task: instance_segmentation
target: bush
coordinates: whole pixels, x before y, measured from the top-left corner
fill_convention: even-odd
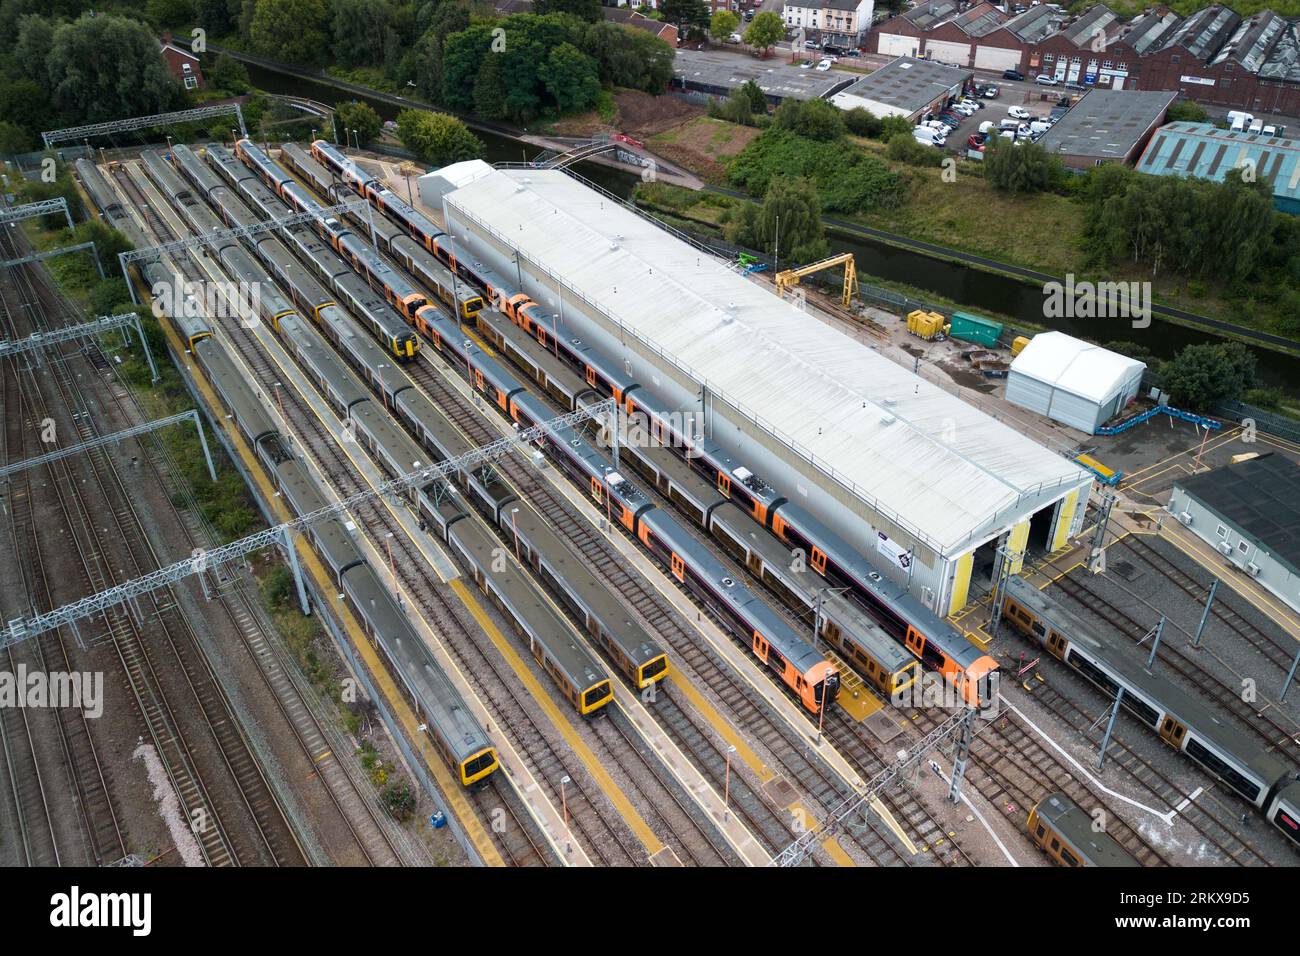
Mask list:
[[[480,157],[484,150],[484,145],[460,120],[450,115],[417,110],[405,110],[398,117],[398,135],[404,145],[415,153],[422,161],[438,166]]]
[[[826,142],[834,141],[843,137],[846,129],[842,111],[825,100],[817,99],[804,102],[787,98],[776,111],[773,120],[773,129],[789,131],[806,138]]]
[[[1164,364],[1159,374],[1160,388],[1169,393],[1171,405],[1195,412],[1206,411],[1219,402],[1238,400],[1254,383],[1256,360],[1254,354],[1243,344],[1235,342],[1197,344],[1186,346],[1170,361]]]
[[[943,151],[917,141],[911,133],[896,133],[888,140],[887,153],[890,159],[916,166],[935,167],[942,165],[946,154]]]
[[[815,182],[823,211],[830,213],[851,213],[876,208],[892,208],[902,201],[904,187],[900,176],[879,160],[868,156],[844,140],[824,142],[808,139],[786,130],[773,128],[764,132],[735,157],[728,171],[731,182],[753,195],[765,195],[773,179],[778,176],[805,177]]]
[[[400,821],[404,821],[410,818],[416,808],[416,801],[415,796],[407,782],[403,780],[389,782],[381,792],[381,801],[391,816]]]
[[[880,136],[882,125],[881,119],[863,107],[856,107],[844,113],[844,122],[848,131],[854,135],[864,137],[876,138]]]

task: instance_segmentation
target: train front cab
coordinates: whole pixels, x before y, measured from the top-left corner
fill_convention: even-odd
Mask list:
[[[467,788],[472,788],[476,789],[485,785],[486,778],[499,768],[499,761],[494,747],[488,747],[461,761],[458,768],[461,784]]]
[[[668,663],[667,654],[662,654],[642,664],[638,669],[636,677],[636,686],[638,690],[642,690],[668,677]]]
[[[1035,805],[1027,819],[1027,827],[1031,840],[1055,862],[1068,868],[1080,868],[1088,865],[1072,853],[1055,829],[1038,813],[1041,803]]]

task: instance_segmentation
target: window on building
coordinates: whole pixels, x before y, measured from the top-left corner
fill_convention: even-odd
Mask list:
[[[1245,554],[1249,553],[1250,549],[1250,546],[1248,542],[1243,540],[1238,543],[1237,548],[1240,553]]]
[[[1054,62],[1055,58],[1053,54],[1048,53],[1043,55],[1043,63],[1046,65]]]
[[[1228,529],[1222,524],[1218,524],[1216,530],[1217,535],[1221,538],[1226,539],[1228,533]]]
[[[184,84],[187,89],[196,89],[198,85],[198,79],[192,75],[184,76]]]
[[[182,66],[184,72],[189,73],[193,70],[190,63],[186,62]]]
[[[1171,56],[1171,64],[1176,65],[1181,62],[1181,55],[1175,54]]]
[[[1107,70],[1111,70],[1115,67],[1113,61],[1106,60],[1108,61],[1103,61],[1102,65],[1103,69]]]

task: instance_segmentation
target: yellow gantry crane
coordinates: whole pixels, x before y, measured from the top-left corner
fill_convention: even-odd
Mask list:
[[[849,309],[853,295],[858,291],[858,284],[853,253],[843,253],[799,268],[784,270],[778,273],[774,279],[778,295],[784,296],[787,289],[798,285],[802,277],[827,269],[843,265],[844,269],[842,303],[845,309]]]

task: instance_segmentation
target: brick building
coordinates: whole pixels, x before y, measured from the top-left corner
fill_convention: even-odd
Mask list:
[[[169,32],[164,32],[160,40],[161,53],[170,74],[188,90],[198,91],[206,88],[206,82],[202,74],[200,59],[189,51],[173,42],[173,35]]]

